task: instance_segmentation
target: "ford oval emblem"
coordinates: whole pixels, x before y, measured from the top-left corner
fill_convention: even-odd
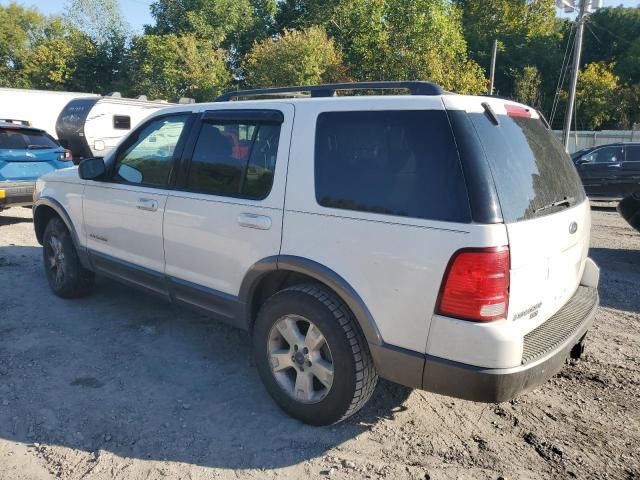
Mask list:
[[[578,224],[575,222],[571,222],[569,226],[569,232],[570,234],[574,234],[577,232],[578,228]]]

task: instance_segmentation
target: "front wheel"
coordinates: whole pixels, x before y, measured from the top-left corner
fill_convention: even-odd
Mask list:
[[[306,284],[285,289],[272,296],[261,308],[253,330],[253,346],[258,370],[262,380],[270,394],[281,408],[290,415],[306,423],[316,425],[328,425],[344,420],[359,410],[369,399],[377,382],[377,375],[365,340],[348,308],[331,291],[320,285]]]
[[[84,268],[81,264],[70,234],[65,224],[60,218],[54,217],[48,223],[45,229],[43,240],[43,258],[47,279],[51,290],[57,295],[63,298],[73,298],[87,294],[93,286],[95,278],[94,273]]]

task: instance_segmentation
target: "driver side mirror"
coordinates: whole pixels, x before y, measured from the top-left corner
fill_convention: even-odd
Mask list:
[[[576,160],[576,165],[582,165],[590,162],[588,160],[584,158],[579,158],[581,159]]]
[[[104,175],[106,171],[106,167],[102,157],[93,157],[82,160],[79,165],[78,170],[79,177],[84,180],[97,180]]]

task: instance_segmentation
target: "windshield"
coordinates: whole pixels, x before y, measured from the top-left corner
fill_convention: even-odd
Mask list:
[[[0,149],[56,149],[60,147],[58,143],[50,136],[44,132],[36,130],[5,128],[0,128]]]
[[[495,125],[485,114],[475,113],[469,116],[479,136],[488,159],[495,183],[504,220],[507,223],[548,215],[583,201],[586,197],[580,179],[570,158],[557,138],[539,119],[499,115],[499,125]]]

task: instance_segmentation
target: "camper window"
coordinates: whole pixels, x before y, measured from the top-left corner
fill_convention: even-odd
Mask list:
[[[131,121],[130,116],[113,115],[113,128],[115,129],[128,130],[131,128]]]

